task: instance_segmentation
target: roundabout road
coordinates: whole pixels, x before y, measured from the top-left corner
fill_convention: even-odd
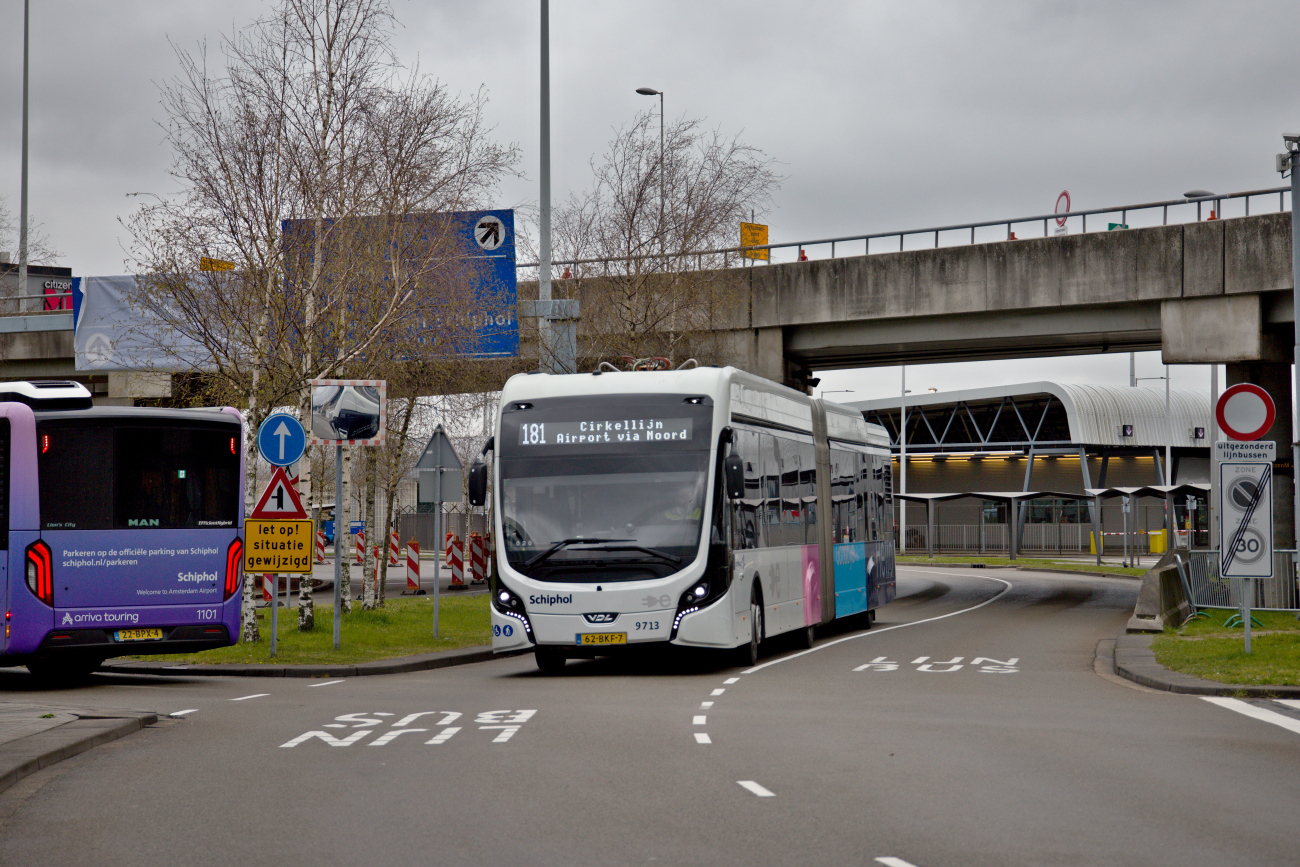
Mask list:
[[[292,864],[856,864],[915,865],[1288,863],[1292,859],[1300,734],[1195,698],[1154,692],[1098,675],[1094,667],[1097,644],[1120,633],[1133,607],[1137,583],[1117,578],[900,566],[900,599],[883,609],[873,629],[823,634],[810,652],[774,640],[756,667],[743,670],[701,655],[571,661],[559,676],[541,675],[527,656],[410,675],[311,681],[295,678],[161,678],[96,675],[82,690],[39,693],[43,702],[152,709],[176,718],[47,769],[0,795],[0,864]],[[25,673],[0,671],[0,690],[35,691]]]

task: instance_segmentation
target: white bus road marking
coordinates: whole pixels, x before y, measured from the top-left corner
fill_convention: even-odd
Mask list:
[[[327,686],[345,682],[342,680],[332,680],[330,681],[326,681],[321,683],[309,684],[308,687],[313,688]]]
[[[707,718],[705,715],[697,715],[693,717],[693,725],[705,725]]]
[[[1014,657],[1004,660],[981,657],[974,657],[968,667],[963,661],[965,657],[957,657],[947,661],[933,661],[926,655],[912,661],[911,665],[916,666],[917,672],[934,673],[952,673],[965,668],[980,673],[989,673],[1002,674],[1018,672],[1019,658]],[[890,660],[883,656],[878,656],[870,662],[853,668],[854,672],[883,672],[898,671],[900,662]]]
[[[230,699],[230,701],[242,701],[262,697],[266,697],[271,694],[254,694]]]
[[[1277,703],[1281,704],[1292,709],[1300,710],[1300,700],[1290,699],[1276,699]]]
[[[809,654],[821,651],[844,642],[878,635],[898,629],[922,625],[977,610],[994,602],[1010,591],[1014,585],[1004,579],[981,575],[972,577],[998,582],[1004,585],[1003,589],[988,600],[968,608],[933,617],[860,632],[822,643],[810,649],[804,650],[766,662],[743,671],[741,675],[748,675],[776,665],[796,659]]]
[[[168,715],[174,718],[178,717],[182,717],[188,714],[193,713],[198,711],[198,709],[185,709],[172,712],[172,713]]]
[[[382,718],[397,716],[391,712],[374,712],[352,713],[336,716],[333,722],[323,724],[320,729],[307,732],[279,746],[283,748],[291,748],[312,740],[319,740],[330,746],[346,747],[356,744],[373,732],[379,735],[368,743],[368,746],[387,746],[405,733],[429,733],[430,728],[408,726],[421,718],[441,715],[435,724],[442,729],[423,744],[428,745],[442,745],[460,731],[461,727],[447,725],[464,716],[460,711],[422,711],[408,714],[393,722]],[[476,715],[474,722],[480,730],[489,730],[495,733],[492,743],[506,743],[537,713],[536,709],[509,710],[505,709],[482,712]],[[343,737],[322,730],[327,729],[358,729]],[[434,720],[428,719],[426,723],[434,726]]]
[[[774,793],[754,781],[743,780],[737,781],[739,785],[759,797],[775,797]]]
[[[732,677],[724,680],[724,685],[730,685],[739,682],[739,677]]]
[[[702,701],[700,707],[702,709],[706,710],[712,708],[715,702],[707,701]]]
[[[727,690],[720,688],[712,691],[710,695],[714,697],[723,695]]]
[[[1201,696],[1204,700],[1249,717],[1273,724],[1300,735],[1300,720],[1259,707],[1237,699],[1208,696]]]
[[[710,737],[707,733],[697,732],[694,735],[696,742],[700,744],[712,744]]]
[[[888,867],[914,867],[916,866],[902,859],[890,856],[878,857],[873,860]]]

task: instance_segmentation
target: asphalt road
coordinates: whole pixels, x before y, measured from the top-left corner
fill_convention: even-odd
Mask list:
[[[1154,692],[1097,673],[1096,648],[1122,630],[1137,594],[1135,581],[1015,572],[900,567],[900,599],[882,610],[873,629],[824,635],[810,653],[776,645],[748,672],[711,657],[571,661],[561,676],[540,676],[529,656],[419,674],[334,680],[98,676],[80,690],[39,692],[44,701],[151,709],[178,717],[40,772],[0,795],[0,864],[365,864],[369,865],[804,864],[822,865],[1281,864],[1296,860],[1300,712],[1275,701],[1244,703],[1296,722],[1293,730],[1202,699]],[[39,690],[23,671],[0,671],[0,690]]]

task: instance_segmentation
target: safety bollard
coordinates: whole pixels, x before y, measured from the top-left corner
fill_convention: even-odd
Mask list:
[[[365,538],[364,528],[356,533],[355,554],[355,564],[359,566],[364,564]]]
[[[450,589],[457,590],[465,589],[463,561],[463,542],[453,533],[448,543],[447,554],[448,569],[451,575]]]
[[[397,531],[392,531],[390,538],[389,561],[388,566],[396,566],[400,565],[399,554],[399,539]]]
[[[272,594],[273,580],[273,574],[265,572],[262,576],[262,588],[264,601],[270,602],[274,602],[275,600]]]
[[[321,564],[325,562],[325,534],[323,530],[318,530],[315,542],[315,556],[314,563]]]
[[[421,588],[420,580],[419,546],[417,541],[409,540],[406,547],[406,576],[407,588],[402,595],[426,595],[426,591]]]
[[[481,584],[486,583],[486,549],[482,535],[477,533],[471,533],[469,551],[471,584]]]

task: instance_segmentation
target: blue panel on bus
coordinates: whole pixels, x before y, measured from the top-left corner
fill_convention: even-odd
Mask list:
[[[867,560],[865,543],[857,542],[834,544],[835,615],[837,618],[867,610]]]

